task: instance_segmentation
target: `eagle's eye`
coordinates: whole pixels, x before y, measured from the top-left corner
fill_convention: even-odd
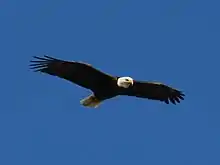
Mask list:
[[[125,79],[125,81],[129,81],[129,79]]]

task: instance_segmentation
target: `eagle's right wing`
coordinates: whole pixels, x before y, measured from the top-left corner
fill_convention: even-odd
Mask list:
[[[130,96],[134,96],[142,98],[146,98],[148,99],[161,101],[166,103],[169,104],[169,102],[176,104],[176,102],[180,103],[180,100],[184,100],[184,96],[183,92],[176,89],[170,87],[164,84],[155,82],[138,81],[134,81],[134,85],[123,94]]]
[[[44,57],[33,57],[38,60],[32,60],[30,65],[32,70],[33,68],[34,70],[35,71],[45,73],[65,79],[85,88],[93,90],[95,90],[105,83],[108,83],[114,79],[114,77],[110,75],[104,73],[96,69],[90,65],[85,63],[78,62],[72,61],[66,61],[50,57],[45,55]]]

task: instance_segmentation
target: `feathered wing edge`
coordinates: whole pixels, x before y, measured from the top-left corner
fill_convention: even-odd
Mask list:
[[[184,95],[183,91],[179,90],[178,90],[167,85],[160,83],[154,82],[151,84],[154,84],[160,86],[159,88],[161,88],[161,94],[162,92],[161,97],[162,95],[161,99],[159,96],[159,100],[166,103],[167,104],[171,103],[170,102],[174,104],[179,103],[180,103],[180,100],[184,100],[185,93]]]
[[[44,58],[36,56],[33,56],[34,58],[38,60],[39,61],[33,60],[29,61],[32,63],[28,66],[30,66],[30,69],[34,69],[32,70],[36,72],[43,70],[42,69],[46,68],[49,63],[53,61],[61,61],[59,60],[54,58],[46,55],[44,55]]]
[[[166,99],[163,101],[167,104],[169,104],[169,102],[174,103],[172,104],[180,103],[180,100],[184,100],[185,93],[184,95],[183,91],[179,91],[179,90],[168,87],[169,88],[172,90],[172,94],[169,95],[167,99]]]

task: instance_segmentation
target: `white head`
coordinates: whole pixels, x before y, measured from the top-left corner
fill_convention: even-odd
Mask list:
[[[132,85],[133,85],[134,82],[132,78],[130,77],[120,77],[119,79],[118,77],[117,84],[119,87],[127,88]]]

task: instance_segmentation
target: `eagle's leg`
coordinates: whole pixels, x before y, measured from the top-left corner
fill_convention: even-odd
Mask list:
[[[93,94],[91,95],[90,95],[87,97],[81,100],[80,99],[80,103],[84,106],[94,108],[96,108],[100,105],[101,101],[102,100],[96,99],[98,98],[93,95]]]

